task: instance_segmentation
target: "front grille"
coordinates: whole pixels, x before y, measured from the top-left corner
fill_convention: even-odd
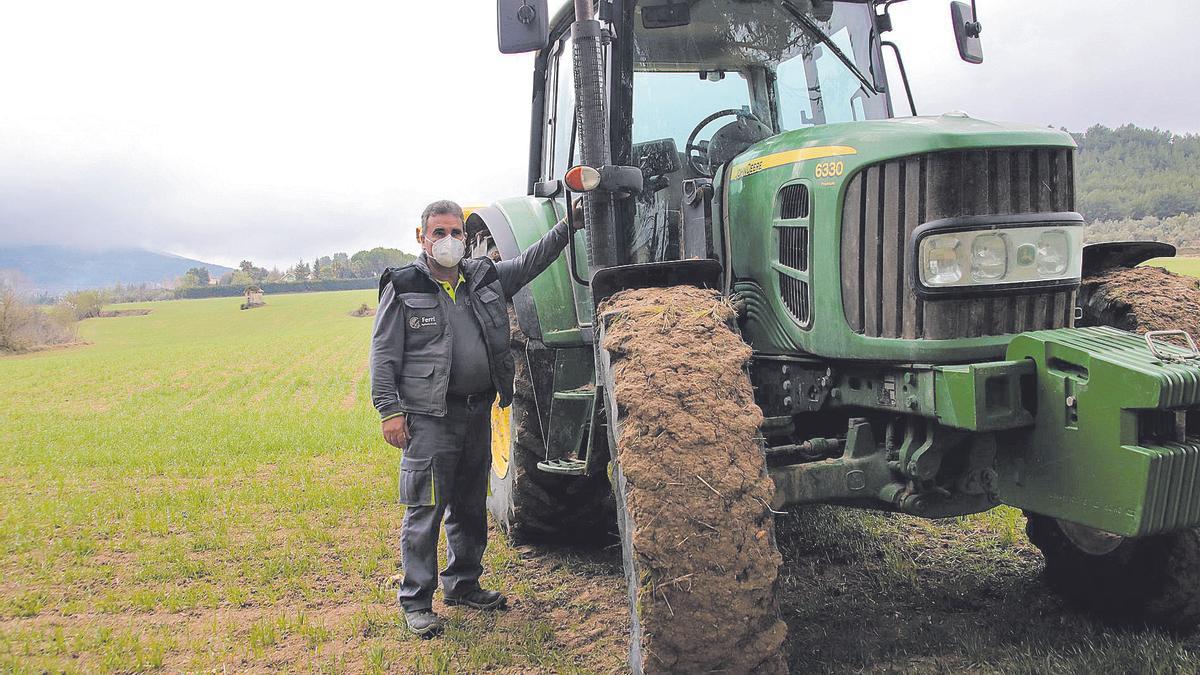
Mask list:
[[[1009,148],[1005,149],[941,152],[905,157],[873,165],[856,174],[847,187],[843,204],[841,261],[843,302],[847,321],[854,331],[872,337],[915,339],[940,339],[976,337],[1069,326],[1073,312],[1075,290],[1046,291],[980,297],[924,300],[914,293],[906,253],[914,231],[922,223],[950,217],[1074,211],[1073,150],[1064,148]]]
[[[799,271],[808,271],[808,227],[779,227],[779,262],[786,266]]]
[[[809,287],[807,283],[793,277],[780,273],[779,279],[781,295],[789,312],[798,324],[803,327],[808,327],[810,316]]]
[[[780,189],[778,197],[779,201],[779,219],[792,219],[807,218],[809,214],[809,193],[806,185],[802,184],[786,185]]]

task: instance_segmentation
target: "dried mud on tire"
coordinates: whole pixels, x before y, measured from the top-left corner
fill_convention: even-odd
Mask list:
[[[744,368],[752,350],[727,325],[734,312],[717,293],[690,287],[626,290],[607,300],[600,311],[617,313],[606,327],[604,346],[612,363],[613,396],[621,412],[617,459],[622,538],[633,611],[631,667],[646,672],[786,672],[783,646],[787,628],[779,618],[776,589],[781,558],[776,546],[773,518],[768,506],[774,489],[755,439],[762,418]]]
[[[1077,325],[1105,325],[1139,333],[1152,330],[1183,329],[1200,340],[1200,280],[1155,267],[1111,268],[1083,279],[1079,293],[1079,305],[1084,309],[1084,317]]]

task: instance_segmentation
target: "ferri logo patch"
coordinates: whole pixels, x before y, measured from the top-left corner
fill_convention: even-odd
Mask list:
[[[437,326],[437,320],[436,316],[413,316],[409,318],[408,324],[411,329],[417,329],[430,326]]]

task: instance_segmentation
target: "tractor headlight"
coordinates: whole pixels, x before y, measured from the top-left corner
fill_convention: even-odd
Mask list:
[[[1082,223],[1067,222],[1062,224],[1021,227],[997,225],[987,229],[961,229],[956,226],[943,226],[917,232],[917,249],[916,262],[920,287],[933,292],[942,289],[960,289],[964,291],[979,287],[1068,284],[1080,278],[1082,262]]]
[[[1065,232],[1058,230],[1051,230],[1041,234],[1037,243],[1036,265],[1039,276],[1049,278],[1062,274],[1068,268],[1070,259],[1070,247],[1071,243]]]
[[[1007,273],[1008,263],[1008,256],[1007,243],[1004,234],[987,234],[974,237],[971,248],[971,276],[974,281],[986,283],[1004,279]]]
[[[922,242],[921,259],[921,270],[923,280],[927,278],[930,285],[951,285],[957,283],[962,277],[962,267],[959,261],[960,240],[957,236],[951,235],[930,236]]]

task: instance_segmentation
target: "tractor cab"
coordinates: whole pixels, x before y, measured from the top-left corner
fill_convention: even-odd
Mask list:
[[[611,7],[611,38],[605,46],[612,153],[617,163],[641,168],[644,189],[634,198],[616,205],[621,265],[679,259],[682,255],[682,206],[688,181],[710,181],[717,170],[753,144],[785,131],[821,124],[885,119],[891,116],[874,8],[866,2],[752,2],[729,0],[699,3],[646,0],[614,3]],[[553,24],[549,45],[538,58],[545,78],[534,83],[545,104],[533,124],[543,137],[535,140],[535,183],[549,184],[581,161],[572,64],[571,7],[566,8]]]
[[[715,171],[755,143],[784,131],[820,124],[889,118],[890,106],[883,85],[883,74],[871,7],[866,3],[834,2],[811,4],[748,3],[729,1],[695,4],[690,11],[667,10],[690,5],[642,3],[635,5],[631,24],[632,72],[630,143],[632,163],[641,167],[648,183],[636,203],[630,252],[635,262],[669,259],[679,254],[669,243],[677,240],[685,180],[712,178]]]

